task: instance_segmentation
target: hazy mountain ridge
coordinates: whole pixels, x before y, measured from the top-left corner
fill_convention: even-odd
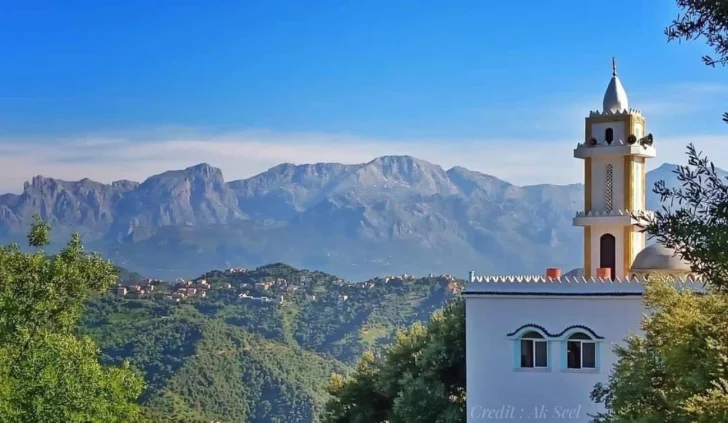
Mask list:
[[[464,273],[469,269],[485,272],[541,272],[546,266],[579,267],[581,254],[580,229],[570,226],[574,212],[583,206],[582,184],[517,186],[492,176],[460,167],[448,169],[410,156],[384,156],[359,165],[327,163],[297,165],[281,164],[251,178],[225,182],[221,170],[204,163],[151,176],[141,183],[120,180],[109,185],[88,180],[66,181],[38,176],[24,186],[23,193],[0,195],[0,235],[3,241],[22,241],[33,214],[38,212],[53,225],[57,240],[65,240],[71,231],[80,231],[92,247],[106,253],[121,265],[159,276],[187,275],[227,266],[252,266],[281,261],[300,266],[318,268],[357,280],[381,273]],[[656,179],[666,178],[674,185],[673,165],[666,164],[647,174],[650,188]],[[652,194],[647,203],[654,207],[657,201]]]

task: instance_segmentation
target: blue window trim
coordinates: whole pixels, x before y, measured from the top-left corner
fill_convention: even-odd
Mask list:
[[[551,372],[558,353],[559,358],[558,360],[561,372],[588,373],[601,373],[601,360],[604,338],[588,327],[583,325],[574,325],[570,326],[558,333],[550,333],[542,326],[530,323],[521,326],[513,332],[507,334],[506,336],[513,344],[513,366],[516,371],[533,372]],[[568,338],[577,333],[582,333],[590,337],[595,344],[595,368],[569,369],[567,357]],[[547,367],[522,368],[520,365],[522,336],[531,331],[539,333],[543,337],[547,344]]]
[[[532,331],[536,332],[543,336],[546,341],[553,336],[542,327],[534,324],[528,324],[520,327],[515,331],[506,335],[510,339],[517,339],[520,341],[521,337],[525,334]]]
[[[561,370],[564,372],[587,373],[599,373],[601,370],[601,351],[603,342],[603,338],[597,338],[586,331],[576,327],[564,332],[563,335],[558,338],[558,340],[561,345],[561,351],[560,355],[561,359]],[[591,342],[595,342],[595,368],[586,368],[574,369],[568,368],[568,347],[569,337],[577,333],[581,333],[591,337]]]
[[[552,370],[553,354],[553,346],[554,342],[545,337],[541,342],[546,342],[546,357],[547,367],[521,367],[521,343],[522,339],[521,336],[533,330],[526,330],[517,337],[508,337],[512,340],[513,346],[513,366],[515,371],[536,372],[549,372]]]
[[[562,337],[568,334],[568,336],[579,330],[586,332],[586,334],[597,340],[605,339],[594,331],[594,330],[587,326],[581,325],[572,325],[558,333],[551,333],[542,326],[533,323],[529,323],[519,327],[519,328],[505,336],[512,338],[517,336],[521,336],[524,332],[532,330],[537,331],[547,338],[564,338]]]

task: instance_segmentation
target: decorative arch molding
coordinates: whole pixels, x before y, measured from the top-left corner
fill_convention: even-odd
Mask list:
[[[514,331],[505,335],[508,337],[514,339],[519,338],[524,334],[531,331],[534,331],[541,334],[546,338],[555,338],[558,340],[563,340],[578,332],[583,332],[589,335],[595,340],[603,340],[604,338],[596,333],[594,330],[584,325],[574,325],[570,326],[558,333],[550,333],[542,326],[530,323],[521,326]]]
[[[549,338],[553,336],[546,330],[546,329],[539,325],[535,324],[529,324],[522,325],[522,326],[512,332],[507,334],[506,336],[512,339],[516,339],[529,332],[534,331],[540,334],[545,338]]]
[[[558,334],[552,335],[552,336],[561,340],[565,340],[576,333],[584,333],[592,337],[596,341],[605,339],[599,335],[592,329],[586,326],[582,325],[573,325],[568,327]]]

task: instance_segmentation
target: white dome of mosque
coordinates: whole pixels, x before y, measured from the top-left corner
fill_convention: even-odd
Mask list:
[[[658,242],[647,247],[637,254],[632,265],[632,272],[661,271],[687,273],[691,272],[690,264],[679,257],[674,249],[669,248]]]
[[[620,111],[629,110],[628,98],[625,90],[620,80],[617,75],[615,59],[613,57],[613,71],[612,76],[604,96],[603,103],[603,112],[611,112],[615,113]]]

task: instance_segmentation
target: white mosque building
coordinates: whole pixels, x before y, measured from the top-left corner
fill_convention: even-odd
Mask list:
[[[631,333],[639,333],[641,320],[646,311],[642,299],[644,280],[652,273],[672,274],[675,283],[694,288],[703,285],[690,274],[690,266],[661,244],[646,245],[645,234],[639,231],[632,213],[646,213],[646,160],[657,156],[652,137],[646,130],[646,119],[639,111],[629,108],[628,98],[613,64],[613,74],[604,96],[602,111],[591,111],[585,122],[585,138],[573,151],[574,157],[584,161],[585,207],[576,213],[572,223],[584,230],[584,277],[562,277],[560,269],[547,269],[544,275],[528,276],[477,276],[472,270],[464,294],[466,305],[467,421],[526,421],[587,423],[592,415],[603,410],[603,405],[591,402],[590,393],[597,382],[606,382],[616,359],[612,348]]]

